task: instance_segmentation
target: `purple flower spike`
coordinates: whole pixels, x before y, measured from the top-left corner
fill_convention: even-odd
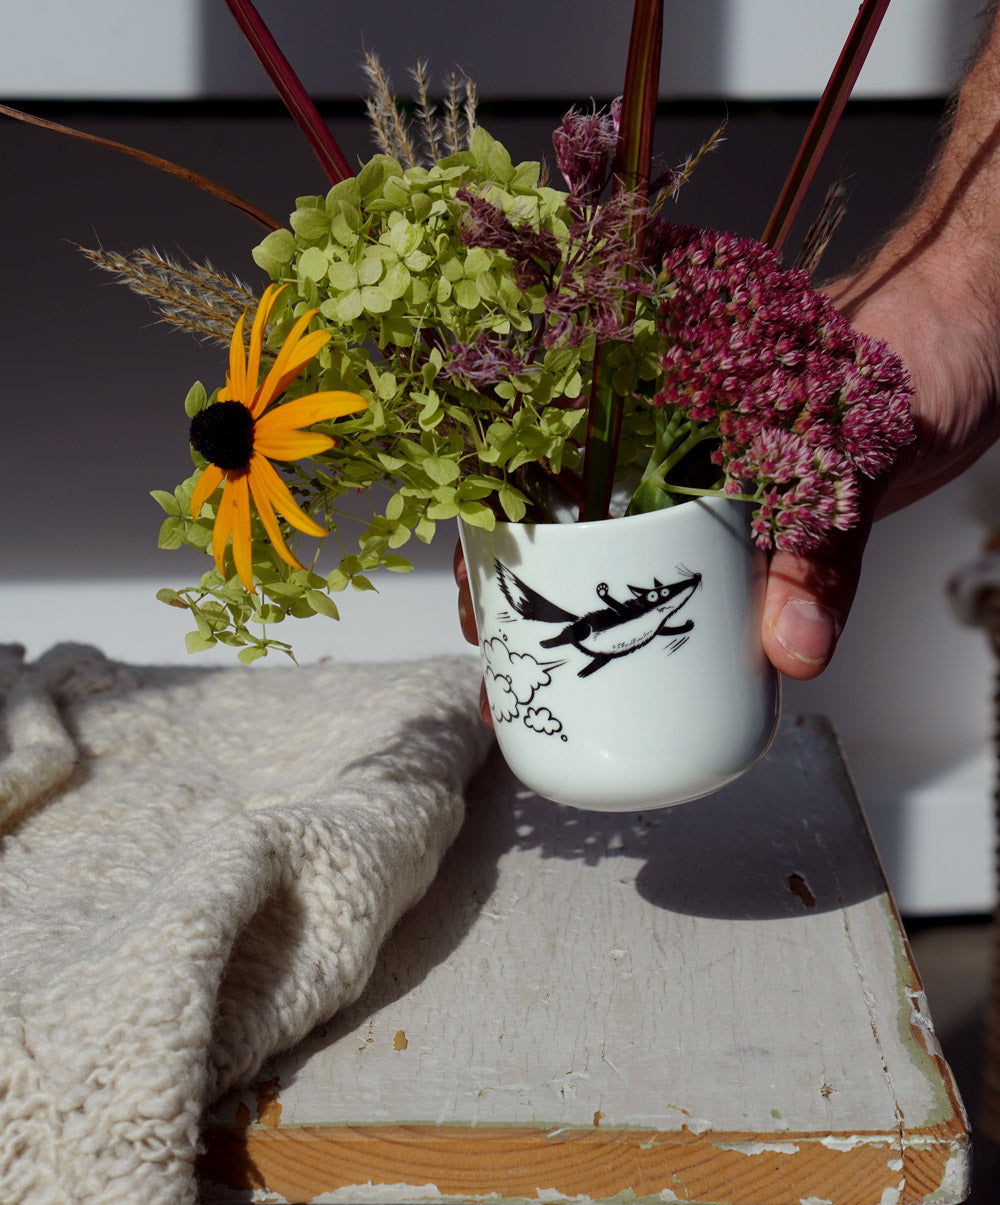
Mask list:
[[[459,223],[459,237],[464,245],[501,251],[511,259],[515,270],[515,278],[519,288],[526,289],[542,282],[559,258],[559,245],[548,231],[536,229],[528,223],[515,226],[499,206],[463,187],[456,192],[456,197],[465,203],[467,208]]]
[[[724,471],[727,491],[747,493],[760,501],[751,528],[759,545],[802,552],[816,546],[830,529],[846,530],[858,520],[859,475],[872,477],[886,470],[915,433],[909,406],[912,390],[902,362],[882,343],[856,332],[800,270],[783,268],[776,254],[762,244],[730,234],[665,225],[658,229],[666,284],[658,304],[658,330],[666,346],[660,360],[664,378],[654,403],[676,408],[684,418],[715,433],[720,441],[712,460]]]
[[[442,371],[448,377],[461,377],[471,388],[482,389],[495,385],[513,375],[523,374],[529,370],[529,365],[504,342],[483,332],[476,339],[472,345],[455,344],[451,347],[452,359],[446,363]]]
[[[620,97],[610,112],[581,113],[571,109],[563,118],[552,137],[558,167],[572,195],[587,204],[596,200],[607,181],[616,147],[621,109]]]

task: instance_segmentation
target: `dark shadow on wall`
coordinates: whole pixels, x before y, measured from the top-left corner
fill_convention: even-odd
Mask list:
[[[364,46],[376,51],[402,94],[408,89],[408,70],[419,60],[426,60],[435,79],[457,66],[469,73],[486,99],[569,97],[607,99],[621,92],[629,35],[630,6],[590,0],[510,0],[502,6],[471,6],[463,0],[438,0],[429,8],[404,2],[361,10],[329,0],[258,0],[257,7],[289,60],[315,99],[355,100],[365,87],[359,64]],[[729,0],[673,0],[667,7],[662,74],[671,91],[697,85],[702,93],[715,91],[719,58],[716,44]],[[268,95],[263,73],[223,4],[203,3],[200,78],[208,96]]]

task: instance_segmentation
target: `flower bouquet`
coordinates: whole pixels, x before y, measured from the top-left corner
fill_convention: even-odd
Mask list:
[[[804,267],[783,268],[778,251],[888,1],[866,0],[763,242],[670,223],[665,209],[722,131],[677,168],[650,173],[662,30],[662,0],[636,0],[623,96],[606,110],[570,111],[553,134],[557,183],[539,161],[519,163],[475,121],[475,86],[455,76],[435,104],[424,67],[415,68],[416,103],[404,114],[376,58],[368,55],[369,113],[380,151],[353,173],[249,1],[226,0],[320,158],[332,184],[326,194],[299,196],[287,227],[272,229],[251,254],[271,282],[259,295],[207,265],[179,264],[148,252],[89,255],[153,300],[165,318],[230,346],[225,383],[210,392],[196,383],[186,399],[195,472],[174,490],[153,493],[166,512],[159,543],[210,550],[214,564],[195,587],[162,590],[159,597],[193,616],[189,650],[232,644],[246,663],[286,644],[272,634],[286,616],[337,615],[335,595],[346,588],[370,589],[373,571],[411,568],[401,551],[412,537],[429,542],[441,521],[458,518],[472,577],[490,699],[502,743],[508,733],[564,760],[540,789],[553,796],[584,748],[594,751],[588,807],[690,798],[732,777],[767,746],[777,715],[777,687],[760,654],[756,623],[766,549],[805,551],[857,522],[860,482],[886,470],[912,434],[905,369],[884,345],[856,333],[813,286]],[[627,761],[644,764],[661,739],[666,708],[683,752],[668,757],[699,763],[676,789],[622,789],[620,769],[606,770],[608,717],[638,697],[650,723],[627,720]],[[724,766],[703,750],[705,725],[731,729]],[[355,540],[346,537],[345,503],[357,494],[371,506]],[[715,658],[706,666],[687,654],[694,629]],[[635,676],[644,657],[662,698]],[[598,553],[575,542],[596,531]],[[582,688],[603,681],[599,697]],[[518,622],[535,634],[514,637]]]

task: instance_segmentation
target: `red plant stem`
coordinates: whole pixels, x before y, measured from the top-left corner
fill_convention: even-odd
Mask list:
[[[828,83],[822,95],[762,237],[763,242],[778,252],[782,248],[820,161],[856,82],[889,4],[890,0],[864,0]]]
[[[280,223],[239,196],[208,178],[168,160],[125,144],[44,119],[7,106],[0,103],[0,113],[15,120],[99,146],[134,159],[194,186],[224,201],[253,219],[270,231],[280,229]]]
[[[633,190],[637,197],[632,233],[637,253],[641,253],[645,230],[645,203],[648,191],[652,146],[656,119],[663,27],[663,0],[635,0],[622,101],[621,124],[613,171],[613,190]],[[586,438],[580,520],[606,519],[614,483],[624,399],[617,397],[606,378],[608,347],[600,344],[595,350]]]
[[[281,51],[265,23],[250,0],[225,0],[233,16],[285,105],[312,148],[331,183],[335,184],[355,175],[297,75]]]
[[[621,130],[613,168],[615,190],[630,190],[636,193],[641,201],[645,201],[648,193],[652,148],[655,129],[663,29],[663,0],[637,0],[631,32],[622,102]],[[645,221],[639,220],[635,234],[641,241]]]

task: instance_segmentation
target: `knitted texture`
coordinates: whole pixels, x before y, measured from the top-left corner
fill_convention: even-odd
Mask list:
[[[219,1093],[253,1078],[267,1057],[291,1046],[362,992],[382,941],[396,920],[424,894],[462,821],[464,787],[486,755],[490,739],[477,713],[478,665],[472,660],[245,670],[129,666],[111,662],[95,649],[65,644],[28,665],[16,646],[0,646],[0,1084],[0,1200],[6,1205],[182,1205],[197,1199],[193,1168],[203,1110]]]

